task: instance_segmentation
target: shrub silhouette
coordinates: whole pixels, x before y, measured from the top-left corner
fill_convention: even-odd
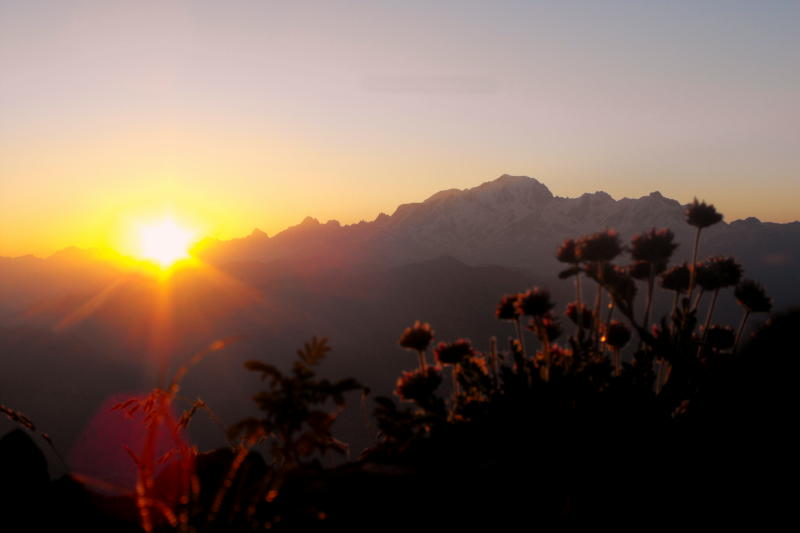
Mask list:
[[[245,365],[248,370],[259,373],[269,388],[255,395],[254,400],[265,416],[261,419],[251,417],[238,422],[229,431],[229,438],[234,439],[242,437],[249,441],[264,439],[270,441],[270,448],[273,460],[282,465],[292,467],[316,453],[323,454],[332,451],[343,453],[347,449],[346,445],[333,437],[331,429],[333,424],[345,403],[345,393],[355,390],[366,390],[356,380],[349,378],[333,382],[326,379],[317,379],[314,370],[330,350],[326,339],[314,337],[296,352],[299,360],[293,363],[291,374],[284,374],[275,366],[257,361],[248,361]],[[337,408],[333,411],[323,411],[323,405],[331,400]]]

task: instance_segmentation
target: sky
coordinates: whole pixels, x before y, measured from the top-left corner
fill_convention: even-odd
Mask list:
[[[399,204],[422,200],[442,189],[472,187],[506,173],[536,177],[560,197],[604,190],[616,198],[643,196],[654,190],[686,203],[696,196],[715,204],[728,220],[750,216],[783,223],[800,217],[800,1],[505,1],[289,2],[254,1],[0,1],[0,255],[49,254],[68,246],[117,246],[136,223],[168,213],[203,234],[218,238],[240,237],[259,227],[271,235],[310,216],[350,223],[392,212]]]

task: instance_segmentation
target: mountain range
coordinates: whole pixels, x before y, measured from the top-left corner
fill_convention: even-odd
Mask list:
[[[616,200],[604,192],[587,193],[577,198],[555,197],[547,187],[534,178],[505,175],[471,189],[440,191],[422,202],[400,205],[392,215],[381,214],[373,221],[343,226],[335,220],[324,223],[310,217],[271,238],[258,229],[246,237],[223,242],[207,240],[199,247],[199,254],[211,263],[222,264],[232,261],[302,261],[308,268],[360,264],[401,265],[447,255],[470,265],[498,265],[549,277],[559,268],[552,251],[565,239],[612,228],[626,241],[636,234],[651,228],[670,228],[682,245],[674,257],[684,260],[690,259],[693,228],[685,223],[684,206],[656,192],[637,199],[624,198]],[[771,278],[773,272],[795,270],[800,263],[800,222],[784,224],[762,222],[755,218],[719,223],[707,229],[703,236],[703,250],[706,255],[732,255],[740,259],[753,274]]]

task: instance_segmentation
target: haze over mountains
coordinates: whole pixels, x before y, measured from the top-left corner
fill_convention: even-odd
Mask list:
[[[483,350],[493,334],[503,341],[512,331],[493,317],[499,296],[538,284],[552,289],[560,313],[573,296],[572,282],[558,280],[554,250],[563,240],[615,227],[627,243],[632,235],[653,228],[672,228],[679,243],[674,263],[690,259],[693,229],[684,222],[683,205],[656,192],[641,198],[616,200],[603,192],[587,193],[578,198],[557,198],[540,182],[529,177],[505,175],[472,189],[442,191],[419,203],[402,205],[391,215],[380,214],[374,221],[345,226],[311,218],[272,237],[257,230],[247,237],[225,241],[206,240],[197,247],[197,255],[212,267],[178,271],[166,285],[89,251],[68,249],[45,259],[32,257],[0,258],[0,345],[4,366],[0,376],[0,402],[26,412],[67,448],[103,401],[116,393],[148,390],[154,386],[164,360],[172,368],[217,338],[238,335],[241,341],[192,369],[186,380],[186,395],[203,397],[229,424],[254,412],[249,397],[260,385],[240,364],[254,357],[288,365],[296,347],[312,335],[329,336],[334,350],[322,371],[335,377],[354,376],[381,394],[389,393],[399,370],[413,367],[416,358],[395,345],[401,330],[416,319],[432,322],[438,341],[468,336]],[[800,304],[800,223],[778,224],[749,219],[717,224],[703,232],[701,256],[733,255],[745,266],[745,275],[764,283],[778,310]],[[368,444],[373,434],[356,405],[344,424],[357,453],[359,444]],[[198,422],[196,437],[202,444],[220,441],[218,429]],[[735,309],[722,309],[719,318],[735,321]],[[720,304],[729,308],[733,299],[727,294]]]

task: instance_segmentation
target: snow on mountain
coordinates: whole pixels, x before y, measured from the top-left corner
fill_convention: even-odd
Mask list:
[[[681,244],[675,258],[688,259],[693,231],[684,221],[684,205],[657,192],[638,198],[624,198],[616,200],[602,190],[575,198],[556,197],[538,180],[524,176],[505,175],[473,188],[440,191],[422,202],[400,205],[392,215],[381,214],[374,221],[342,226],[336,221],[321,223],[311,217],[271,238],[259,233],[236,241],[235,254],[230,241],[208,249],[206,255],[216,261],[271,261],[278,260],[311,261],[330,266],[358,263],[398,265],[448,255],[471,265],[495,264],[550,274],[557,266],[552,252],[565,239],[614,228],[626,242],[634,235],[652,228],[671,228]],[[777,248],[799,242],[799,224],[767,224],[748,219],[714,226],[703,232],[707,249],[735,255],[737,249],[746,249],[785,263],[798,261],[798,252]],[[764,249],[764,236],[774,249]],[[714,243],[729,245],[726,250]]]

